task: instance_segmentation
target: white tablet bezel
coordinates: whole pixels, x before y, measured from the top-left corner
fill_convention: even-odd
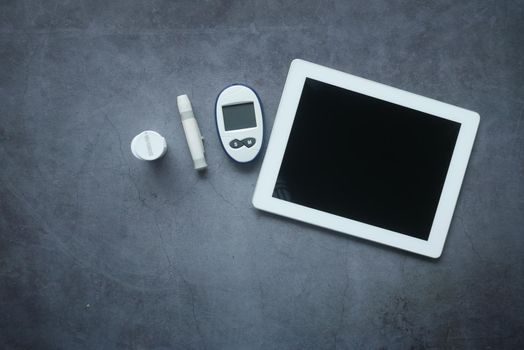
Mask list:
[[[296,58],[291,64],[263,162],[257,182],[252,202],[255,208],[373,241],[434,258],[438,258],[441,255],[456,203],[477,130],[480,118],[478,113],[388,86]],[[272,197],[273,192],[306,78],[313,79],[363,94],[457,122],[461,124],[459,133],[429,236],[427,240],[415,238],[407,235],[307,207]]]

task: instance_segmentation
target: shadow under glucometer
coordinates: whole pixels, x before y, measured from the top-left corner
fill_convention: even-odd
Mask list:
[[[231,160],[231,162],[236,171],[247,174],[252,172],[258,169],[259,165],[259,156],[252,161],[247,163],[241,163]]]

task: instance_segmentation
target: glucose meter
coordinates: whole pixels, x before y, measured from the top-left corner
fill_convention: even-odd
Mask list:
[[[229,156],[234,160],[241,163],[245,163],[253,160],[258,154],[261,148],[263,137],[263,117],[261,104],[256,93],[250,88],[244,85],[239,84],[235,84],[224,88],[217,98],[215,111],[218,133],[224,149]]]

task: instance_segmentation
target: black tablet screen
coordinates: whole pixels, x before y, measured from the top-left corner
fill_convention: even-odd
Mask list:
[[[302,93],[273,194],[274,197],[418,238],[427,240],[429,235],[460,127],[459,123],[314,80],[307,78]]]

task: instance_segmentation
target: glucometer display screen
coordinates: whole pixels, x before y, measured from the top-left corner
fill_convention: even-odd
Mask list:
[[[277,198],[421,239],[428,239],[460,127],[458,123],[308,78],[305,82],[273,194]]]
[[[256,119],[254,107],[254,103],[241,103],[243,104],[238,104],[226,106],[223,106],[222,109],[224,120],[224,127],[226,131],[256,127]]]

